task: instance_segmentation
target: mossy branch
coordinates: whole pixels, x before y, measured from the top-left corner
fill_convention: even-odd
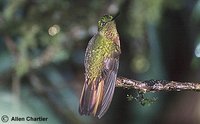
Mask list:
[[[128,79],[124,77],[119,77],[117,78],[116,87],[120,87],[125,88],[138,90],[144,92],[150,92],[167,91],[200,91],[200,83],[188,82],[169,81],[163,80],[153,80],[139,81],[131,79]]]

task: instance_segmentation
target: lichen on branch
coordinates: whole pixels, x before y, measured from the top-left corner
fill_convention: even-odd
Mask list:
[[[138,90],[142,92],[149,92],[166,91],[200,91],[200,83],[188,82],[169,81],[163,80],[151,80],[141,81],[130,79],[123,77],[118,77],[116,83],[116,87],[120,87],[125,88]]]

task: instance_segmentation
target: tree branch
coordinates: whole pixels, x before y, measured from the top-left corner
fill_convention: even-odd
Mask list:
[[[144,92],[150,92],[167,91],[200,91],[200,83],[186,82],[169,81],[163,80],[152,80],[140,81],[124,78],[126,77],[118,77],[116,83],[116,87],[128,88],[129,89],[135,89]]]

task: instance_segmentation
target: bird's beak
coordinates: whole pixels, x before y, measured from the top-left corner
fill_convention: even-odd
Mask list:
[[[120,12],[118,12],[113,18],[111,21],[115,20],[120,14]]]

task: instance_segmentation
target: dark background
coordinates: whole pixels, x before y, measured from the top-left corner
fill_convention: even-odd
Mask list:
[[[23,0],[0,0],[0,116],[4,115],[24,117],[29,116],[37,117],[39,116],[48,117],[48,124],[109,124],[195,124],[200,123],[200,95],[196,92],[169,92],[149,93],[144,95],[149,98],[157,98],[156,102],[148,106],[143,106],[135,100],[129,101],[126,95],[132,95],[136,98],[136,91],[120,88],[116,88],[113,100],[109,110],[101,120],[92,117],[80,116],[78,112],[79,99],[84,81],[84,54],[87,44],[90,39],[97,31],[97,22],[100,17],[105,14],[110,14],[114,15],[120,11],[120,15],[116,20],[117,28],[120,35],[122,53],[120,57],[120,65],[118,75],[133,79],[140,80],[159,79],[181,81],[200,82],[200,0],[100,0]],[[39,123],[47,123],[45,122],[36,122]]]

